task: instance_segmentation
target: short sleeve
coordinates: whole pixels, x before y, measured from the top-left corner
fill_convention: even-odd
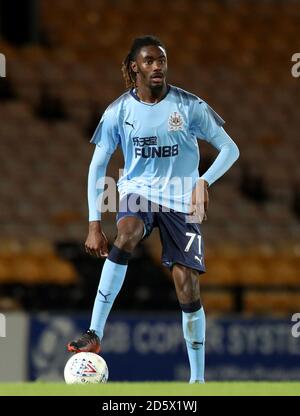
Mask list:
[[[198,99],[193,102],[191,112],[191,118],[190,129],[192,133],[196,135],[196,137],[204,139],[208,141],[218,133],[219,129],[226,123],[205,101]]]
[[[114,108],[108,107],[102,116],[100,121],[94,133],[90,142],[95,144],[105,149],[107,153],[113,153],[117,147],[119,143],[119,135],[118,130],[117,119]]]

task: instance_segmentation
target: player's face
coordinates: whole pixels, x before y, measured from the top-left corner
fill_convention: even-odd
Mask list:
[[[167,58],[165,50],[161,47],[155,46],[146,46],[141,48],[135,60],[132,64],[132,68],[137,74],[137,80],[144,85],[153,89],[159,89],[163,87],[166,82],[167,66]]]

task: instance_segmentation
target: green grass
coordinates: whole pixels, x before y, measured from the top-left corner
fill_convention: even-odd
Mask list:
[[[300,382],[208,382],[205,384],[190,385],[186,383],[172,382],[110,382],[106,384],[88,385],[67,385],[63,383],[37,382],[26,383],[0,383],[0,396],[70,396],[74,395],[79,396],[171,396],[249,396],[285,396],[300,395]]]

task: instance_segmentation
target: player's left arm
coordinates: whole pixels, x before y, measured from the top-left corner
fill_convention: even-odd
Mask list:
[[[239,156],[239,151],[238,147],[234,141],[230,137],[226,132],[223,127],[219,127],[215,132],[214,136],[206,140],[219,151],[218,155],[212,164],[209,169],[199,178],[206,181],[209,187],[217,180],[226,173],[238,158]]]
[[[203,102],[197,102],[200,107],[194,116],[193,124],[192,124],[194,133],[199,137],[209,143],[219,151],[218,155],[210,167],[198,180],[192,194],[192,206],[193,212],[204,219],[207,219],[207,213],[209,201],[208,188],[210,186],[217,180],[227,172],[239,156],[239,150],[236,144],[226,132],[223,127],[224,121],[210,106]]]
[[[194,213],[204,219],[206,221],[209,201],[208,187],[212,185],[217,180],[227,172],[239,156],[239,150],[236,144],[225,131],[221,126],[214,136],[208,140],[210,144],[216,148],[219,152],[215,160],[206,172],[198,180],[192,194],[192,202],[194,209]]]

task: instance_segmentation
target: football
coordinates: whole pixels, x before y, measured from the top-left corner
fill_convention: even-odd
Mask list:
[[[88,352],[81,352],[73,355],[67,362],[64,369],[64,379],[67,384],[79,384],[102,383],[106,383],[108,379],[108,368],[106,363],[104,359],[98,355],[94,353]]]

